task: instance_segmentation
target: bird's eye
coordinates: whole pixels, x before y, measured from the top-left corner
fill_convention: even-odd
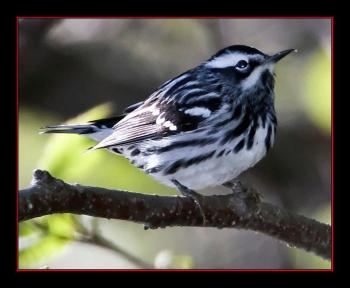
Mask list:
[[[240,71],[242,71],[246,70],[248,66],[248,62],[244,60],[240,60],[235,66],[236,69]]]

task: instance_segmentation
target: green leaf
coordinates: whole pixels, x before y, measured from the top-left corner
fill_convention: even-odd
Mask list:
[[[69,239],[73,238],[75,230],[76,230],[75,218],[70,214],[56,214],[46,217],[42,217],[41,222],[42,225],[46,225],[47,227],[48,233],[60,237],[65,238],[69,240]]]
[[[46,234],[48,235],[42,237],[35,243],[27,248],[23,249],[19,251],[19,268],[25,268],[32,267],[39,264],[43,260],[47,261],[47,259],[57,254],[56,253],[62,249],[69,240],[50,234]]]
[[[19,236],[22,237],[29,236],[33,234],[38,233],[40,231],[36,225],[31,221],[26,221],[19,223]]]
[[[70,214],[55,214],[48,216],[42,217],[21,223],[20,226],[20,231],[22,228],[22,233],[20,232],[20,241],[33,242],[23,249],[20,249],[19,254],[19,267],[30,267],[36,265],[42,261],[46,261],[57,254],[72,238],[73,240],[76,227],[75,217]]]

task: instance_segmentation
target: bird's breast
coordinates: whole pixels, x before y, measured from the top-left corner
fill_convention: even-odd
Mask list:
[[[210,136],[202,134],[195,135],[187,134],[187,138],[169,138],[140,144],[138,147],[131,149],[123,149],[128,152],[126,157],[130,159],[133,164],[152,176],[159,181],[170,187],[175,187],[171,181],[175,179],[189,188],[199,190],[208,187],[216,186],[235,178],[243,172],[254,165],[263,158],[273,143],[275,138],[275,130],[271,122],[263,124],[260,119],[255,126],[252,121],[242,133],[223,143],[222,140],[225,133],[218,133]]]

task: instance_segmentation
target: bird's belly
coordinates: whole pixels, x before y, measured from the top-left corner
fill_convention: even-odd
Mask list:
[[[237,153],[230,153],[217,158],[216,155],[200,164],[183,169],[172,175],[155,174],[154,177],[168,186],[175,187],[170,180],[175,179],[187,187],[195,190],[199,190],[208,187],[220,185],[239,176],[242,172],[255,165],[266,153],[265,147],[263,145],[254,147],[250,150],[242,150]]]
[[[225,144],[224,146],[220,145],[220,139],[216,142],[203,147],[187,147],[157,154],[143,155],[143,151],[147,151],[147,146],[138,148],[142,151],[135,158],[125,155],[128,158],[137,166],[160,182],[170,187],[175,187],[171,180],[177,180],[183,185],[191,189],[197,190],[222,184],[239,176],[242,172],[255,165],[266,153],[266,149],[265,140],[267,136],[267,129],[259,128],[256,132],[252,146],[248,149],[246,144],[238,151],[233,150],[239,142],[247,136],[243,135]],[[207,158],[199,160],[203,155],[207,155]],[[273,143],[274,135],[271,135],[271,143]],[[153,147],[156,143],[152,143],[149,147]],[[224,150],[226,151],[220,154]]]
[[[231,149],[225,149],[225,153],[219,157],[217,156],[222,149],[218,149],[212,157],[196,165],[192,165],[182,169],[180,168],[176,173],[170,174],[166,174],[161,171],[157,173],[150,173],[154,178],[166,185],[171,187],[175,187],[171,180],[175,179],[190,189],[199,190],[208,187],[217,186],[235,178],[250,167],[254,166],[266,153],[266,149],[264,141],[259,141],[257,137],[252,147],[248,150],[244,148],[236,153],[231,150],[233,146],[228,143],[227,146]]]

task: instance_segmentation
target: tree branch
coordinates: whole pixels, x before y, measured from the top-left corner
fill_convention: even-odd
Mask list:
[[[231,186],[235,193],[224,195],[202,196],[201,205],[205,213],[206,221],[203,226],[203,218],[199,207],[189,197],[151,195],[84,186],[78,184],[72,185],[55,178],[45,171],[35,170],[31,187],[19,191],[19,221],[27,220],[36,217],[57,213],[68,213],[81,214],[112,219],[126,220],[145,224],[145,228],[164,228],[168,226],[192,226],[248,229],[266,234],[286,242],[290,245],[312,252],[328,260],[331,258],[331,226],[316,221],[287,211],[268,203],[261,202],[257,193],[240,185]]]

